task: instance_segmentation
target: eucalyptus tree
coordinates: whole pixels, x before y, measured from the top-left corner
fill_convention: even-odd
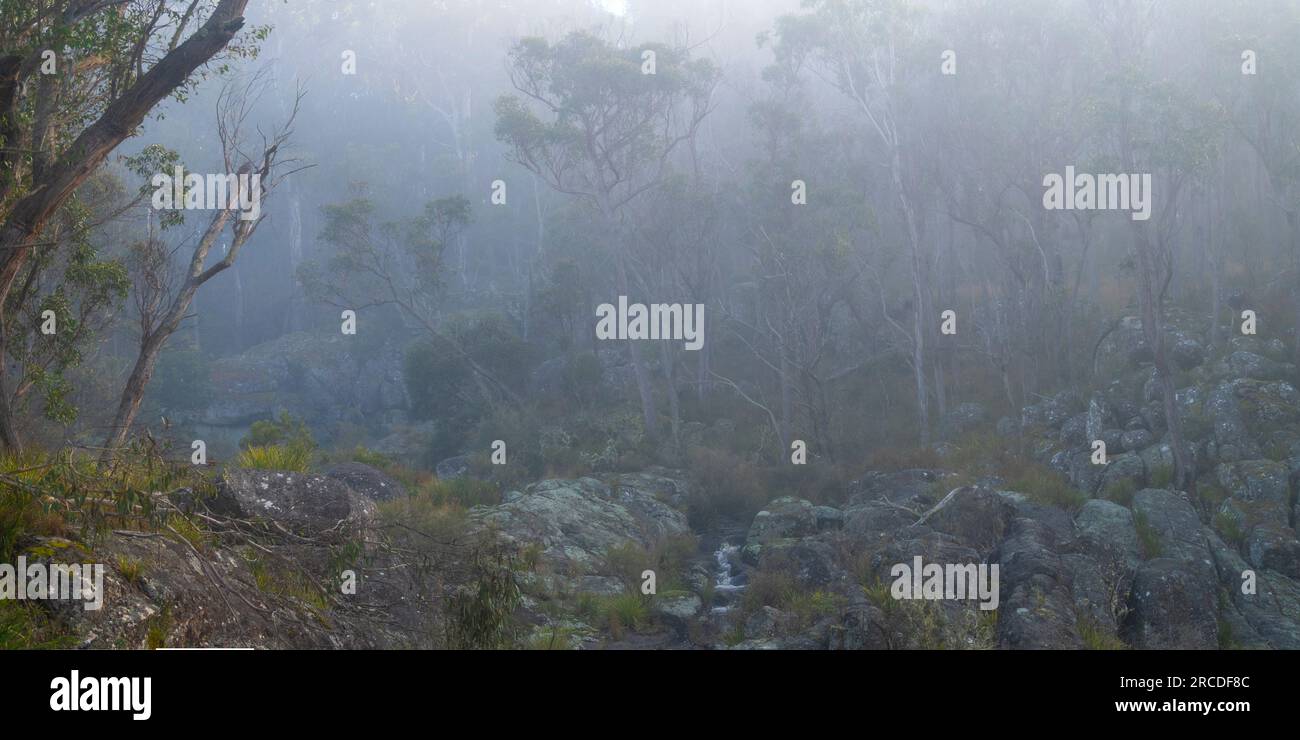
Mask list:
[[[670,171],[674,152],[690,146],[712,106],[712,94],[719,75],[709,60],[692,58],[690,50],[657,43],[620,48],[592,33],[573,32],[554,42],[535,37],[521,39],[512,46],[507,59],[511,82],[517,93],[496,100],[496,136],[509,147],[509,156],[556,191],[579,198],[606,231],[613,257],[616,287],[623,296],[648,289],[647,276],[636,269],[631,204],[659,185]],[[647,437],[657,437],[658,425],[651,379],[638,342],[629,343]]]
[[[232,81],[224,87],[217,106],[216,138],[220,146],[224,171],[233,175],[227,201],[218,203],[196,238],[177,247],[152,233],[132,248],[139,341],[136,358],[121,394],[102,450],[101,463],[107,464],[126,441],[164,347],[187,317],[199,288],[231,267],[268,214],[262,211],[262,202],[289,176],[300,168],[288,152],[298,108],[296,103],[285,121],[269,132],[263,133],[257,146],[252,146],[248,118],[266,79],[257,74],[242,88]],[[179,161],[176,153],[154,146],[130,161],[137,173],[145,177]],[[184,222],[180,210],[160,213],[160,220],[173,224]],[[221,257],[210,264],[209,257],[220,244]],[[257,204],[254,210],[238,209],[251,201]]]
[[[923,235],[925,216],[920,207],[925,195],[919,190],[922,168],[917,164],[921,145],[908,114],[906,94],[909,70],[915,69],[915,44],[921,29],[917,8],[903,0],[807,0],[803,13],[779,17],[775,31],[777,56],[795,59],[795,65],[811,72],[844,95],[860,115],[868,137],[878,145],[880,165],[886,171],[901,221],[909,256],[913,305],[910,335],[919,432],[922,445],[930,444],[929,396],[926,375],[926,336],[931,332],[927,266],[929,258]]]
[[[1222,105],[1234,130],[1247,144],[1266,174],[1268,183],[1267,204],[1284,214],[1291,267],[1284,274],[1290,285],[1294,314],[1294,349],[1296,361],[1300,363],[1300,46],[1296,42],[1300,35],[1300,10],[1294,3],[1271,0],[1226,12],[1212,12],[1205,23],[1213,23],[1221,41],[1214,48],[1218,53],[1214,89],[1217,102]]]
[[[60,210],[45,233],[47,241],[33,251],[33,257],[22,268],[14,290],[7,296],[0,318],[0,442],[9,450],[21,450],[24,441],[19,426],[34,395],[39,397],[40,412],[47,420],[67,425],[78,417],[70,374],[93,348],[101,333],[113,320],[128,291],[127,271],[121,260],[105,254],[109,251],[108,234],[99,226],[130,205],[117,178],[103,171],[90,179]]]
[[[1177,271],[1178,243],[1185,220],[1178,215],[1196,180],[1210,174],[1223,122],[1214,109],[1167,83],[1150,80],[1136,61],[1120,63],[1111,70],[1094,104],[1099,163],[1124,177],[1149,177],[1150,189],[1146,196],[1152,207],[1147,219],[1121,211],[1118,216],[1129,221],[1137,273],[1136,295],[1145,340],[1151,352],[1175,464],[1176,483],[1195,494],[1196,472],[1182,432],[1182,420],[1167,349],[1164,309],[1170,283]],[[1114,16],[1111,31],[1127,21]],[[1128,32],[1115,32],[1111,40],[1127,36]],[[1132,48],[1120,42],[1116,48]]]
[[[170,95],[183,99],[197,82],[196,71],[220,54],[250,54],[267,29],[257,29],[232,45],[244,24],[242,14],[249,0],[220,0],[202,17],[210,2],[195,0],[187,4],[156,0],[6,0],[0,7],[0,142],[0,303],[8,296],[55,214],[125,138],[133,134],[153,108]]]

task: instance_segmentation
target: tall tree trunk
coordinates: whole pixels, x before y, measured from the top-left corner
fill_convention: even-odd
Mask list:
[[[661,354],[668,391],[670,414],[670,420],[671,438],[674,451],[679,454],[682,450],[681,445],[680,432],[681,420],[679,400],[677,394],[675,368],[675,353],[671,341],[661,341]]]
[[[1184,443],[1180,414],[1177,405],[1173,380],[1167,360],[1162,310],[1159,294],[1156,287],[1157,279],[1152,246],[1144,225],[1134,221],[1135,243],[1139,265],[1138,286],[1139,305],[1145,337],[1152,350],[1155,368],[1162,392],[1165,417],[1175,464],[1175,481],[1178,488],[1187,492],[1195,501],[1196,491],[1195,471],[1191,464]]]
[[[901,169],[901,155],[898,145],[892,145],[891,170],[894,186],[897,192],[909,240],[914,307],[913,346],[912,360],[916,389],[917,411],[920,443],[922,447],[930,445],[929,408],[925,367],[926,297],[921,256],[920,237],[915,210],[904,185]]]
[[[650,376],[642,356],[640,342],[634,339],[627,340],[642,409],[644,428],[648,438],[657,439],[659,430]],[[617,259],[617,280],[620,293],[631,298],[629,288],[630,284],[627,266],[627,258],[623,251],[624,247],[620,247]]]
[[[139,411],[145,392],[154,372],[159,354],[170,333],[159,330],[142,341],[140,351],[131,373],[123,390],[101,457],[101,464],[110,463],[113,452],[125,444],[130,429]]]
[[[22,452],[22,444],[21,435],[17,425],[16,417],[6,393],[0,393],[0,448],[8,452],[17,453]]]

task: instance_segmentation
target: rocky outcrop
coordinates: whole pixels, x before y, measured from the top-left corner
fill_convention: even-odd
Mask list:
[[[1075,518],[1079,536],[1092,558],[1105,562],[1095,543],[1110,539],[1111,563],[1123,563],[1133,581],[1123,606],[1122,637],[1129,645],[1146,648],[1273,647],[1292,646],[1300,612],[1285,612],[1300,577],[1300,544],[1295,531],[1300,462],[1300,397],[1295,366],[1288,363],[1286,346],[1278,340],[1234,336],[1217,356],[1206,351],[1191,332],[1171,327],[1169,344],[1176,368],[1184,372],[1175,398],[1200,494],[1195,500],[1174,490],[1174,460],[1161,395],[1139,320],[1126,318],[1101,346],[1099,365],[1116,379],[1091,398],[1088,434],[1081,440],[1068,415],[1069,395],[1052,397],[1024,410],[1021,417],[1036,425],[1037,452],[1088,495],[1114,498],[1117,503],[1088,502]],[[1106,442],[1109,460],[1104,466],[1091,464],[1090,445],[1097,438]],[[1247,570],[1257,579],[1258,593],[1242,593]],[[1170,326],[1182,325],[1171,313]]]
[[[213,403],[197,414],[179,420],[204,433],[212,452],[227,453],[254,421],[273,418],[283,410],[305,420],[322,441],[327,441],[332,427],[345,423],[369,428],[377,422],[397,422],[409,404],[402,375],[403,342],[399,340],[377,345],[361,336],[297,332],[253,347],[238,355],[214,360],[209,375]]]
[[[206,504],[215,513],[237,519],[268,520],[306,536],[344,531],[363,532],[373,525],[375,510],[374,503],[339,480],[330,476],[281,471],[229,469],[224,471],[217,483],[217,495]]]
[[[93,547],[44,537],[24,545],[28,556],[59,562],[95,561],[105,566],[103,607],[88,611],[78,602],[46,602],[77,646],[96,648],[195,647],[322,648],[435,648],[441,617],[437,581],[423,579],[383,546],[383,534],[375,529],[375,498],[392,498],[399,486],[374,468],[350,463],[323,475],[281,471],[228,469],[217,479],[213,496],[181,490],[169,499],[214,528],[204,531],[173,515],[152,531],[112,530],[95,539]],[[353,588],[344,588],[344,578],[352,579]]]
[[[522,550],[529,547],[540,548],[540,555],[555,571],[605,575],[605,560],[610,551],[630,544],[649,550],[669,537],[688,534],[690,530],[684,514],[633,481],[617,479],[612,484],[592,478],[581,478],[573,480],[545,480],[506,494],[504,502],[497,506],[477,508],[470,514],[475,527],[492,531],[502,540]]]

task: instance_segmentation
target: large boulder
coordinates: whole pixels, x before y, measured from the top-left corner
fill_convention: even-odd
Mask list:
[[[1145,489],[1135,494],[1132,507],[1139,529],[1145,531],[1148,540],[1154,547],[1159,556],[1180,560],[1200,562],[1206,564],[1212,563],[1205,534],[1197,513],[1183,493],[1160,489]]]
[[[1216,591],[1217,576],[1213,568],[1204,563],[1162,557],[1144,563],[1138,570],[1133,581],[1128,628],[1129,641],[1136,647],[1147,649],[1212,649],[1218,646]]]
[[[466,455],[457,455],[438,462],[435,467],[435,473],[439,479],[448,480],[464,477],[470,473],[471,461],[470,456]]]
[[[1132,513],[1127,507],[1101,499],[1092,499],[1086,502],[1075,517],[1077,536],[1086,551],[1099,561],[1112,561],[1124,564],[1131,569],[1139,562],[1139,543]]]
[[[529,486],[521,492],[507,496],[507,502],[491,507],[477,507],[470,512],[471,527],[481,531],[491,531],[504,541],[522,549],[531,546],[541,547],[541,557],[557,572],[603,573],[609,551],[631,544],[649,550],[673,536],[687,535],[690,531],[685,516],[681,511],[645,492],[629,486],[614,487],[594,478],[544,480]]]
[[[292,531],[306,535],[363,531],[371,527],[375,512],[374,503],[338,479],[323,475],[294,472],[230,468],[224,471],[217,483],[217,495],[208,502],[208,507],[216,513],[242,519],[259,519],[273,521]]]
[[[928,519],[927,524],[937,531],[948,534],[982,552],[988,552],[1002,540],[1014,516],[1014,508],[1006,499],[989,488],[977,487],[963,487],[955,492],[950,502]]]
[[[1007,538],[998,547],[997,558],[1000,568],[1000,602],[997,629],[999,646],[1017,649],[1070,649],[1082,646],[1082,639],[1079,633],[1068,565],[1059,557],[1060,544],[1054,530],[1034,519],[1018,518],[1013,521]]]
[[[792,497],[783,497],[774,500],[755,516],[748,533],[747,544],[764,544],[778,540],[803,537],[842,526],[843,516],[839,510],[825,506],[816,506],[808,501]]]
[[[1227,646],[1268,647],[1279,649],[1300,649],[1300,583],[1295,579],[1283,577],[1276,572],[1253,568],[1233,549],[1216,536],[1210,536],[1210,543],[1221,585],[1233,608],[1227,610],[1229,633],[1226,637]],[[1249,593],[1243,587],[1248,577],[1254,578],[1254,591]]]
[[[1260,449],[1248,427],[1238,404],[1237,385],[1226,381],[1215,387],[1206,402],[1206,411],[1212,421],[1214,429],[1214,438],[1218,460],[1227,461],[1256,458],[1260,456]]]
[[[1129,642],[1137,647],[1160,649],[1206,649],[1218,647],[1216,586],[1218,579],[1206,534],[1194,509],[1182,493],[1159,489],[1145,489],[1134,495],[1133,509],[1138,526],[1140,540],[1144,538],[1154,557],[1141,565],[1134,576],[1126,627]]]
[[[1126,453],[1118,456],[1111,457],[1101,476],[1100,490],[1104,492],[1109,488],[1125,485],[1140,486],[1145,484],[1148,472],[1144,460],[1140,455],[1133,453]]]
[[[1270,460],[1251,460],[1220,464],[1216,469],[1216,475],[1220,485],[1228,492],[1229,498],[1223,502],[1222,511],[1234,520],[1244,533],[1261,523],[1273,523],[1284,527],[1288,525],[1290,501],[1289,471],[1284,464]]]
[[[661,595],[657,595],[651,599],[650,608],[651,613],[660,621],[682,637],[686,636],[690,626],[703,609],[703,603],[698,595],[691,593],[669,593]]]

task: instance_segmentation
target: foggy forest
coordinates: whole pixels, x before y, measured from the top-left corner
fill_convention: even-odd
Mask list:
[[[1295,649],[1300,636],[1300,2],[1277,0],[0,0],[0,648],[757,649]]]

